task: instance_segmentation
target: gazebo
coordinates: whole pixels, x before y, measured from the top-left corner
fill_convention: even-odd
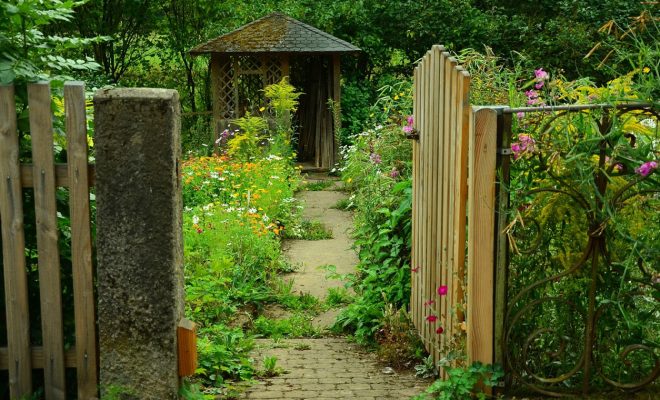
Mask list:
[[[214,130],[216,137],[225,129],[231,120],[243,116],[246,111],[256,111],[263,98],[263,88],[288,76],[291,83],[303,92],[295,119],[298,128],[297,145],[298,159],[312,169],[327,170],[334,165],[338,148],[335,132],[339,127],[338,113],[340,100],[340,54],[357,52],[361,50],[347,42],[281,13],[272,13],[231,32],[194,47],[190,52],[192,55],[211,54],[210,67],[212,93]],[[330,99],[336,107],[330,107]]]

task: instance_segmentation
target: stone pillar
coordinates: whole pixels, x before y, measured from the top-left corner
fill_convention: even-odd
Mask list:
[[[159,400],[177,398],[179,383],[177,364],[177,326],[183,315],[182,201],[178,167],[180,156],[180,110],[178,93],[174,90],[156,89],[113,89],[99,91],[94,95],[96,168],[99,348],[100,352],[100,384],[102,395],[111,388],[123,392],[122,399]]]

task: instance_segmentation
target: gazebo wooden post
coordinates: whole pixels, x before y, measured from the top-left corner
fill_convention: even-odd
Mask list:
[[[337,115],[340,115],[341,109],[341,94],[340,79],[341,75],[340,70],[340,54],[337,53],[332,55],[332,72],[333,76],[332,80],[333,84],[333,88],[332,92],[333,100],[336,110]],[[338,159],[339,135],[339,131],[341,127],[341,122],[340,118],[336,117],[333,110],[332,119],[333,117],[333,148],[332,159],[330,165],[330,169]]]
[[[281,65],[282,77],[289,77],[290,75],[290,57],[288,53],[284,53],[281,57]]]

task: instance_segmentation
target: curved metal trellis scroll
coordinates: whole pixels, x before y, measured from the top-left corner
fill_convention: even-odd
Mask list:
[[[557,396],[572,393],[586,394],[596,387],[635,390],[651,383],[660,375],[660,253],[658,228],[660,224],[660,173],[634,169],[640,163],[632,154],[644,154],[651,159],[658,159],[658,110],[650,105],[625,104],[615,107],[597,105],[548,108],[507,109],[503,111],[500,157],[500,225],[498,229],[501,240],[497,281],[501,285],[497,292],[507,301],[499,310],[504,323],[499,335],[499,357],[505,366],[509,387],[524,386],[536,392]],[[517,141],[527,141],[510,155],[511,129],[525,124],[532,135],[519,135]],[[645,141],[647,149],[631,126],[645,118],[652,123]],[[534,111],[559,111],[549,119]],[[527,113],[522,120],[510,118],[517,112]],[[540,129],[530,129],[537,121]]]

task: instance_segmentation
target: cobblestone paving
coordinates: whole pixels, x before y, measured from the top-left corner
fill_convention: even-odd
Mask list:
[[[429,385],[430,381],[417,378],[410,372],[388,374],[383,372],[385,366],[378,364],[373,354],[367,353],[357,345],[340,338],[326,338],[322,339],[292,339],[275,342],[271,340],[258,340],[254,354],[255,359],[259,368],[264,357],[277,357],[277,365],[285,371],[281,375],[264,379],[250,388],[244,395],[242,399],[313,399],[317,400],[344,399],[370,400],[381,399],[407,399],[421,392]]]

